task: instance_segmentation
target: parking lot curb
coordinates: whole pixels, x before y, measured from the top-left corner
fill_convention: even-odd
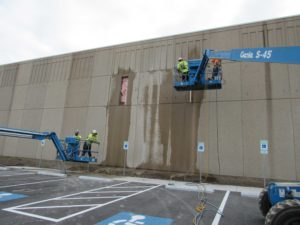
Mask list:
[[[37,174],[42,175],[56,176],[59,177],[67,177],[67,175],[66,174],[58,173],[51,172],[45,171],[37,171]]]
[[[114,180],[107,178],[100,177],[88,176],[80,176],[77,178],[84,180],[92,180],[104,182],[111,182]]]

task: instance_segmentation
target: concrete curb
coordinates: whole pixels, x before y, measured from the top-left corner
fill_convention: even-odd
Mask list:
[[[67,175],[65,174],[51,172],[45,171],[37,171],[37,174],[42,175],[56,176],[59,177],[67,177]]]
[[[231,185],[222,185],[216,184],[202,183],[203,188],[200,185],[200,190],[197,183],[189,183],[180,181],[153,179],[146,178],[130,177],[117,177],[113,179],[115,180],[126,181],[138,182],[147,183],[152,183],[165,186],[166,189],[172,190],[191,191],[198,192],[205,189],[206,194],[207,193],[212,193],[216,191],[221,191],[240,192],[242,196],[256,198],[258,198],[260,192],[261,192],[262,188],[250,187],[237,186]]]
[[[214,191],[214,189],[208,188],[207,187],[203,188],[202,187],[197,185],[198,184],[180,184],[174,183],[170,183],[166,185],[165,184],[165,188],[171,190],[177,190],[186,191],[199,192],[201,191],[207,193],[213,193]]]
[[[84,180],[91,180],[105,182],[111,182],[114,180],[107,178],[100,177],[88,176],[80,176],[77,178]]]

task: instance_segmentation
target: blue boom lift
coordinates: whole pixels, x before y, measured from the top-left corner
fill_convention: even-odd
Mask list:
[[[218,73],[209,78],[207,72],[207,68],[210,60],[214,59],[244,62],[282,63],[287,64],[300,64],[300,46],[291,46],[289,47],[252,48],[233,49],[228,51],[223,51],[205,50],[202,59],[188,60],[188,66],[189,70],[188,75],[189,79],[181,80],[181,75],[175,67],[174,82],[174,88],[179,91],[203,90],[210,89],[222,89],[222,75],[221,64],[219,64]],[[259,207],[264,217],[266,217],[265,222],[266,225],[300,225],[300,183],[290,182],[292,183],[286,183],[274,182],[267,185],[260,194],[259,199]]]
[[[222,74],[221,65],[219,65],[218,73],[211,77],[208,77],[209,73],[213,73],[213,71],[208,71],[207,68],[211,59],[228,60],[232,61],[247,62],[281,63],[290,64],[300,64],[300,46],[291,46],[289,47],[282,47],[260,48],[246,48],[234,49],[227,51],[223,51],[205,50],[202,59],[198,59],[188,60],[188,65],[189,69],[188,76],[188,80],[181,80],[182,75],[178,72],[176,68],[174,70],[174,79],[173,83],[176,90],[181,91],[200,90],[213,89],[222,89]]]
[[[39,140],[39,141],[47,139],[52,141],[57,151],[58,157],[58,159],[60,159],[63,161],[69,161],[86,163],[93,162],[97,162],[97,158],[91,158],[79,155],[80,149],[79,151],[80,146],[79,142],[74,136],[66,137],[63,144],[58,137],[55,132],[38,132],[19,129],[0,127],[0,136],[16,137],[21,138],[32,139]]]

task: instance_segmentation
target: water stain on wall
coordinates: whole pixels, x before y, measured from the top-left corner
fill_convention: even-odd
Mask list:
[[[109,103],[107,111],[108,120],[107,131],[107,152],[105,161],[103,163],[104,165],[117,166],[123,166],[123,163],[125,155],[124,151],[122,148],[123,142],[129,138],[129,134],[131,113],[131,101],[133,89],[133,83],[136,76],[136,73],[131,70],[130,68],[127,70],[119,68],[117,74],[113,74],[112,77],[111,89]],[[122,77],[128,76],[128,83],[127,104],[122,106],[120,103],[121,85]]]

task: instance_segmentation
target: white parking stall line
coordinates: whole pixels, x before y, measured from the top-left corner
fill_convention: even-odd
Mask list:
[[[34,214],[24,212],[15,210],[13,208],[9,208],[7,209],[3,209],[3,210],[14,213],[27,216],[36,218],[44,220],[47,220],[53,222],[57,222],[57,220],[50,217],[47,217]]]
[[[65,208],[80,207],[86,207],[95,206],[99,206],[99,204],[85,204],[87,205],[81,204],[83,205],[65,205],[61,206],[63,205],[48,206],[28,207],[22,207],[22,210],[31,209],[44,209],[59,208]]]
[[[227,191],[225,194],[220,206],[218,210],[218,211],[223,213],[224,208],[229,196],[230,192],[231,191]],[[212,225],[218,225],[221,217],[221,214],[217,213],[212,223]]]
[[[92,192],[88,192],[91,193],[132,193],[137,191],[94,191]]]
[[[25,204],[4,209],[2,209],[6,211],[24,215],[37,218],[54,222],[59,222],[66,219],[88,212],[93,210],[125,199],[151,190],[162,185],[147,186],[147,188],[143,190],[131,191],[129,192],[133,194],[125,196],[99,196],[83,197],[79,195],[85,194],[100,194],[93,191],[96,191],[121,186],[130,182],[121,183],[104,187],[90,190],[86,191],[49,199],[44,200]],[[78,210],[78,212],[59,218],[48,217],[39,215],[34,213],[24,212],[22,210],[46,209],[52,208],[50,209],[61,208],[68,208],[68,207],[72,208],[77,207],[89,207],[84,210]],[[96,199],[110,199],[110,201],[104,202],[97,204],[84,204],[84,200],[82,205],[72,205],[74,204],[66,205],[49,205],[33,206],[42,203],[48,203],[52,201],[67,201],[71,199],[80,199],[85,200]],[[123,191],[119,191],[119,193],[123,193]],[[107,193],[109,192],[99,192],[101,193]],[[115,191],[112,193],[116,193]],[[79,196],[81,197],[75,197]]]
[[[147,186],[129,186],[115,187],[111,188],[111,189],[115,188],[122,189],[138,188],[147,188],[152,186],[149,185]]]
[[[101,197],[77,197],[69,198],[57,199],[60,200],[71,200],[86,199],[108,199],[113,198],[126,197],[124,196],[103,196]]]
[[[8,177],[17,176],[30,175],[34,175],[37,173],[14,173],[16,174],[12,174],[0,175],[0,177]]]
[[[82,214],[93,210],[99,208],[116,202],[119,201],[123,200],[127,198],[132,197],[139,194],[146,192],[161,186],[162,185],[158,185],[154,186],[148,189],[141,191],[138,192],[131,195],[120,198],[103,204],[101,204],[98,206],[93,207],[89,209],[81,211],[82,212],[75,213],[65,217],[58,219],[57,222],[59,222],[66,219]]]
[[[42,181],[34,182],[19,184],[12,185],[0,186],[0,188],[5,188],[12,187],[23,186],[27,185],[38,184],[50,182],[54,182],[63,180],[65,179],[53,179],[55,180],[50,180]]]

